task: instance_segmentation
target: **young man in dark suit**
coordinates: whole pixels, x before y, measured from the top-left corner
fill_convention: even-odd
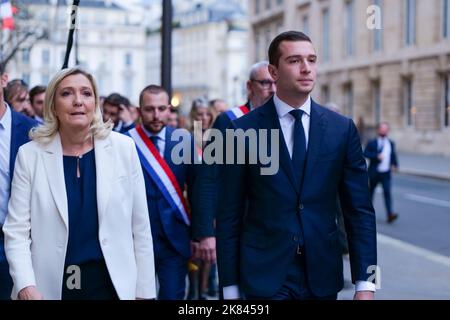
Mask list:
[[[232,122],[232,128],[246,130],[279,129],[279,169],[274,175],[262,175],[261,171],[265,166],[259,161],[255,164],[228,164],[224,166],[223,180],[219,200],[216,230],[219,277],[225,299],[238,298],[241,291],[247,299],[335,299],[343,286],[343,266],[336,221],[338,208],[336,198],[340,197],[348,237],[352,276],[352,280],[356,285],[355,299],[373,299],[375,288],[372,278],[376,263],[376,235],[375,214],[370,199],[367,170],[356,128],[352,120],[328,110],[314,102],[310,96],[316,80],[317,56],[310,39],[302,32],[290,31],[278,35],[272,42],[269,49],[269,70],[277,85],[277,92],[265,105]],[[243,151],[247,160],[252,150],[247,143]],[[276,154],[268,140],[268,150]]]
[[[398,163],[395,145],[393,141],[388,138],[389,128],[388,123],[384,122],[378,125],[377,128],[378,137],[370,141],[365,148],[364,156],[370,160],[369,167],[370,191],[372,199],[376,186],[381,183],[383,190],[388,223],[391,223],[398,218],[398,214],[393,211],[391,191],[392,170],[398,170]]]
[[[0,77],[1,82],[0,97],[0,300],[9,300],[12,290],[12,280],[9,273],[9,269],[4,250],[4,237],[2,229],[7,213],[11,187],[11,183],[13,176],[15,160],[19,147],[29,141],[28,133],[37,123],[30,118],[13,110],[8,106],[4,100],[3,88],[5,88],[8,81],[8,77],[1,64],[0,69],[1,76]]]
[[[216,246],[214,224],[217,208],[217,194],[219,189],[221,178],[221,164],[209,164],[203,163],[196,180],[194,200],[195,204],[192,216],[192,232],[194,239],[199,241],[198,255],[205,261],[214,262],[216,258]],[[242,109],[248,113],[264,104],[268,99],[272,97],[276,89],[275,83],[272,78],[268,70],[268,61],[260,61],[251,66],[247,83],[247,95],[248,99],[245,105],[226,111],[219,115],[213,125],[213,129],[219,130],[225,138],[225,131],[230,125],[232,120],[238,117],[233,113],[236,111],[243,115]]]

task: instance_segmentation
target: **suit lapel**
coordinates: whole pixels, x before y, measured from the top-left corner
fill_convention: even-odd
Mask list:
[[[61,142],[59,134],[57,133],[52,141],[48,144],[45,147],[43,155],[45,168],[52,195],[62,219],[67,229],[68,229],[68,210],[67,195],[64,177],[63,155]]]
[[[279,130],[279,149],[280,147],[279,154],[280,164],[283,170],[284,170],[296,192],[299,193],[299,187],[295,180],[292,163],[286,144],[282,130],[280,124],[274,103],[273,102],[273,98],[271,98],[265,105],[259,108],[265,108],[261,110],[260,128],[277,129]],[[269,151],[272,145],[268,145]]]
[[[324,115],[313,100],[311,103],[311,111],[310,126],[308,146],[307,155],[306,165],[304,175],[304,180],[306,180],[306,177],[311,174],[315,163],[319,155],[322,144],[327,123],[323,116]]]
[[[98,212],[99,220],[99,226],[101,223],[103,218],[106,213],[108,201],[110,196],[111,186],[113,182],[115,163],[115,158],[112,152],[111,138],[109,137],[103,139],[98,139],[94,138],[95,155],[96,177],[97,201]]]
[[[10,177],[12,181],[13,176],[14,166],[16,155],[18,151],[19,146],[19,142],[17,140],[18,136],[23,133],[22,132],[22,128],[21,128],[23,124],[12,109],[10,109],[12,122],[11,120],[11,134],[10,155]]]

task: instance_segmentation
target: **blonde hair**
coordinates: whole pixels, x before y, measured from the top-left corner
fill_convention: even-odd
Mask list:
[[[211,128],[217,116],[217,112],[216,111],[208,102],[208,101],[202,98],[197,98],[193,100],[191,109],[189,114],[190,124],[190,129],[193,133],[194,129],[194,124],[197,110],[204,107],[211,118],[211,120],[209,124],[209,128]]]
[[[109,135],[114,124],[110,121],[104,123],[103,120],[101,108],[100,108],[98,91],[95,79],[91,74],[84,70],[79,68],[67,68],[69,69],[64,69],[56,73],[48,85],[45,96],[43,112],[44,118],[44,124],[35,128],[30,131],[30,138],[35,141],[42,143],[49,143],[59,130],[59,122],[56,116],[55,105],[55,94],[58,87],[62,80],[72,75],[81,74],[85,76],[90,82],[92,86],[95,99],[95,108],[93,121],[92,121],[89,132],[96,138],[103,139]]]

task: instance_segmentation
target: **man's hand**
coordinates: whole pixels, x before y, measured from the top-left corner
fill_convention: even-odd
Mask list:
[[[121,104],[120,105],[120,111],[119,115],[120,121],[121,119],[124,124],[132,123],[133,121],[132,115],[131,114],[129,110],[125,105]]]
[[[200,258],[206,262],[214,263],[216,260],[216,238],[214,237],[205,237],[207,238],[202,238],[199,243],[199,254]]]
[[[18,294],[18,299],[21,300],[42,300],[44,299],[43,295],[39,292],[35,286],[30,286],[23,288]]]
[[[200,258],[199,247],[199,242],[195,241],[190,241],[191,254],[194,259],[198,259]]]
[[[378,159],[379,161],[383,161],[384,157],[385,156],[381,153],[378,154]]]
[[[353,299],[356,300],[374,300],[374,292],[372,291],[356,291]]]

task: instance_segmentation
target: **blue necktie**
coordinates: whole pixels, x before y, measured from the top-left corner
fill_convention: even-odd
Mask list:
[[[159,138],[158,136],[151,136],[149,137],[152,142],[158,151],[159,152],[160,150],[158,144],[158,142],[157,142]]]
[[[306,141],[304,129],[302,123],[302,117],[304,110],[297,109],[289,112],[295,119],[294,132],[293,136],[294,140],[292,156],[292,160],[294,175],[299,186],[301,188],[303,172],[306,159]]]

